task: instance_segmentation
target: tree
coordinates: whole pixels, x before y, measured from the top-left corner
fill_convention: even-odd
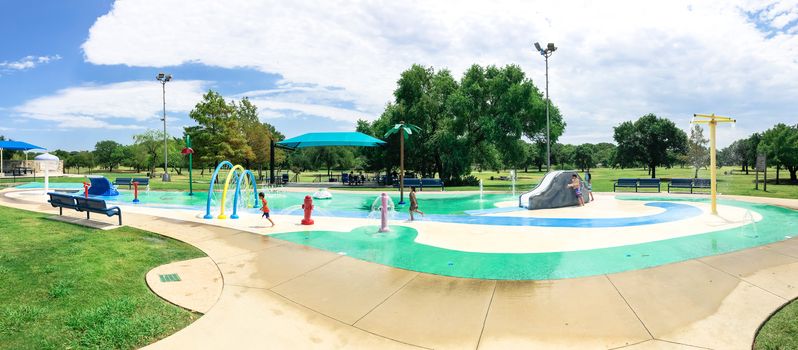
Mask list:
[[[68,169],[73,166],[70,160],[71,156],[70,152],[69,152],[62,150],[58,149],[52,152],[52,154],[56,156],[63,162],[64,172],[64,173],[68,173]]]
[[[248,143],[240,117],[246,113],[239,113],[235,103],[227,103],[219,93],[210,90],[203,96],[203,100],[196,105],[189,115],[198,125],[185,128],[185,133],[191,136],[192,147],[195,151],[195,158],[199,165],[212,166],[224,160],[228,160],[234,163],[242,163],[255,157],[251,147]]]
[[[583,171],[588,170],[588,171],[596,165],[595,146],[589,143],[585,143],[578,146],[574,149],[573,158],[575,165]]]
[[[649,114],[639,118],[636,122],[627,121],[614,128],[614,139],[618,144],[617,155],[623,164],[628,164],[637,161],[647,166],[651,173],[651,178],[656,178],[656,166],[671,166],[676,160],[675,155],[687,153],[687,135],[668,119],[660,118],[653,114]]]
[[[112,172],[114,167],[118,166],[125,157],[123,146],[115,141],[109,140],[104,140],[96,143],[94,152],[94,156],[98,164],[104,167],[107,167],[109,172]]]
[[[394,134],[398,134],[400,145],[400,171],[399,175],[400,181],[400,204],[404,203],[403,202],[404,168],[404,141],[414,132],[418,133],[422,130],[418,126],[401,121],[400,123],[394,125],[392,128],[388,129],[384,135],[385,139]]]
[[[159,158],[163,155],[163,141],[164,135],[163,131],[150,129],[141,134],[134,135],[133,137],[137,155],[133,156],[139,161],[143,160],[148,172],[152,178],[155,174],[155,167],[163,161]]]
[[[594,145],[594,151],[596,166],[611,167],[615,165],[614,160],[616,147],[613,143],[602,142]]]
[[[697,178],[699,169],[705,167],[709,164],[709,151],[707,147],[709,140],[703,137],[703,129],[698,125],[694,125],[691,131],[688,142],[687,160],[695,169],[694,178]]]
[[[794,183],[798,182],[796,175],[796,171],[798,171],[798,126],[790,126],[780,123],[769,129],[762,134],[761,141],[758,145],[759,153],[763,153],[767,155],[769,163],[777,166],[777,182],[779,168],[783,167],[789,171],[790,175],[790,181]]]

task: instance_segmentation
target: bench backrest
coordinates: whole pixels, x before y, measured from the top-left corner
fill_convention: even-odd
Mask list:
[[[638,180],[637,179],[627,178],[620,178],[617,180],[617,184],[619,185],[626,186],[634,186],[636,185]]]
[[[78,206],[94,210],[102,210],[104,211],[108,209],[105,200],[92,198],[87,198],[75,197],[77,201]]]
[[[694,183],[693,181],[695,187],[704,187],[709,188],[711,185],[711,180],[709,179],[694,179]]]
[[[114,184],[121,185],[128,185],[132,183],[132,179],[130,178],[116,178],[114,182]]]
[[[641,185],[659,185],[661,181],[661,180],[657,178],[655,179],[638,179],[638,184]]]
[[[65,206],[69,206],[71,207],[76,205],[75,198],[74,196],[67,195],[55,193],[47,193],[50,197],[50,202],[54,205]]]
[[[138,182],[140,186],[141,185],[149,185],[149,178],[133,178],[132,181],[134,182]]]
[[[342,182],[348,182],[349,180],[349,174],[347,173],[342,173],[341,176]]]
[[[442,180],[434,178],[422,178],[421,181],[422,186],[442,186]]]
[[[404,186],[419,186],[421,185],[421,181],[419,179],[415,178],[404,178]]]
[[[671,181],[671,185],[689,186],[692,185],[693,181],[693,179],[687,178],[673,178]]]

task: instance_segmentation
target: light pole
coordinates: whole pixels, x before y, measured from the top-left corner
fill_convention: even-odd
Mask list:
[[[162,177],[162,182],[170,182],[170,178],[168,172],[168,149],[166,123],[165,95],[165,83],[171,81],[173,75],[169,74],[159,73],[155,78],[162,83],[163,99],[163,118],[162,118],[164,130],[164,173]]]
[[[545,63],[546,71],[545,75],[546,79],[546,133],[547,155],[547,172],[551,171],[550,170],[550,133],[549,103],[548,81],[548,59],[557,49],[553,43],[548,43],[544,50],[537,41],[533,44],[537,50],[545,59]]]

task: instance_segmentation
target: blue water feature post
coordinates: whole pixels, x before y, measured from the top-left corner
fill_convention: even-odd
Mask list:
[[[253,208],[259,208],[260,206],[257,200],[257,182],[255,182],[255,178],[253,173],[249,170],[245,170],[243,174],[237,178],[236,185],[233,202],[233,212],[230,218],[233,219],[238,219],[237,210],[238,204],[237,206],[238,199],[240,195],[240,188],[242,180],[249,174],[250,181],[253,185],[253,193],[254,199],[253,203]]]
[[[214,187],[214,183],[218,176],[218,173],[223,166],[227,165],[231,168],[233,168],[233,164],[228,161],[222,161],[217,166],[214,171],[211,178],[208,193],[206,205],[206,213],[203,219],[212,219],[213,217],[210,212],[211,200]]]

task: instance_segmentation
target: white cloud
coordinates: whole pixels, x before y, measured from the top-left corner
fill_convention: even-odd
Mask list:
[[[0,71],[10,72],[11,71],[19,71],[31,69],[41,64],[45,64],[54,61],[60,60],[62,56],[56,55],[50,56],[26,56],[18,60],[14,61],[6,61],[0,62]]]
[[[162,85],[155,81],[129,81],[102,85],[91,85],[62,89],[51,95],[29,100],[11,110],[15,113],[28,118],[49,122],[60,128],[140,129],[148,127],[157,127],[162,114]],[[201,98],[207,81],[175,81],[167,84],[166,98],[167,116],[171,113],[185,113],[191,110]]]
[[[413,63],[451,69],[457,77],[469,64],[520,64],[541,88],[544,82],[543,59],[532,51],[531,42],[555,42],[560,48],[551,59],[551,94],[569,123],[563,142],[597,141],[591,136],[597,128],[608,130],[602,141],[611,140],[611,127],[649,112],[672,118],[680,125],[694,113],[715,113],[739,117],[738,130],[756,131],[780,121],[796,120],[794,97],[798,92],[798,36],[789,24],[797,10],[795,1],[690,2],[686,1],[651,2],[645,1],[538,3],[519,1],[396,2],[280,1],[194,1],[117,0],[112,11],[96,20],[83,47],[87,61],[96,64],[121,64],[133,66],[168,66],[191,62],[227,68],[247,67],[282,75],[289,85],[326,87],[337,95],[326,102],[332,109],[320,109],[312,98],[318,90],[293,94],[292,100],[269,91],[266,98],[252,98],[273,117],[281,108],[318,113],[339,120],[357,120],[342,108],[376,117],[391,98],[399,73]],[[774,33],[759,27],[783,29]],[[152,50],[153,42],[166,49]]]

